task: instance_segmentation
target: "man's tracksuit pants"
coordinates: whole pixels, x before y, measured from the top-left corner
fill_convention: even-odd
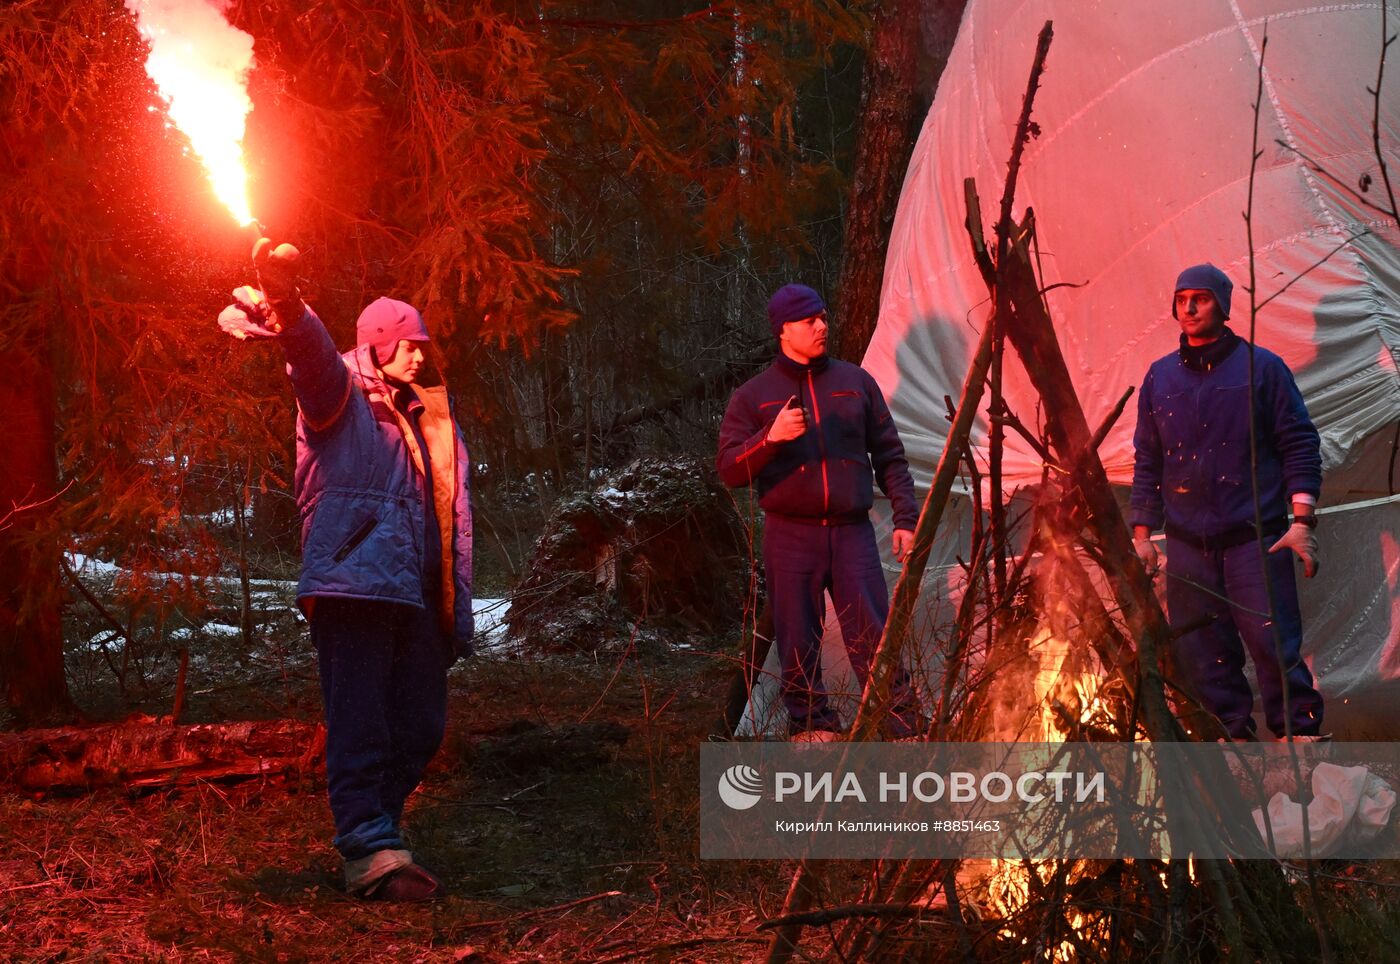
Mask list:
[[[834,525],[813,524],[767,513],[763,538],[764,568],[781,666],[783,699],[790,718],[790,732],[841,729],[841,722],[830,702],[822,679],[821,645],[826,593],[830,593],[855,677],[863,687],[885,624],[889,608],[888,591],[871,521]],[[901,665],[891,689],[890,734],[896,737],[910,735],[919,722],[908,674]]]
[[[1266,567],[1261,569],[1258,545],[1254,540],[1227,548],[1208,549],[1168,535],[1166,542],[1167,606],[1172,626],[1183,627],[1208,619],[1208,623],[1174,641],[1174,659],[1188,691],[1205,709],[1219,718],[1231,739],[1250,739],[1254,736],[1253,695],[1244,673],[1246,647],[1255,665],[1267,724],[1278,737],[1285,733],[1284,720],[1289,718],[1293,735],[1315,735],[1320,732],[1324,702],[1301,655],[1302,631],[1292,551],[1266,553]],[[1270,622],[1269,590],[1264,579],[1271,580],[1277,621]],[[1266,546],[1277,540],[1277,533],[1264,541]]]

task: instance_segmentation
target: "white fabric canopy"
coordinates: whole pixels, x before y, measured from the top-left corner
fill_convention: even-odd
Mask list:
[[[1386,204],[1372,141],[1372,97],[1381,47],[1380,2],[1308,4],[1290,0],[972,0],[910,164],[891,238],[878,327],[863,363],[886,392],[920,488],[926,490],[947,438],[945,395],[957,399],[990,305],[964,226],[963,178],[976,178],[989,240],[1038,32],[1051,19],[1056,30],[1033,116],[1040,129],[1025,151],[1014,213],[1035,207],[1044,284],[1067,284],[1047,296],[1066,361],[1091,426],[1104,419],[1126,388],[1139,386],[1150,362],[1176,348],[1179,329],[1169,311],[1174,279],[1184,266],[1211,260],[1236,282],[1231,325],[1248,338],[1250,318],[1248,243],[1242,214],[1248,203],[1256,87],[1261,56],[1265,65],[1254,189],[1254,249],[1260,301],[1289,286],[1258,313],[1256,339],[1292,366],[1323,440],[1324,503],[1357,503],[1323,516],[1321,576],[1301,583],[1306,652],[1327,700],[1327,727],[1342,737],[1375,738],[1391,733],[1400,687],[1400,501],[1360,502],[1392,492],[1393,441],[1400,416],[1400,232],[1395,224],[1313,169],[1290,146],[1316,160],[1346,186],[1370,177],[1369,199]],[[1393,49],[1380,110],[1380,135],[1395,186],[1400,191],[1400,50]],[[1130,404],[1099,452],[1114,483],[1131,482],[1136,404]],[[1007,351],[1004,393],[1013,412],[1033,428],[1042,417],[1018,357]],[[933,560],[944,565],[967,547],[968,498],[955,499]],[[1005,463],[1008,489],[1040,481],[1040,459],[1012,433]],[[1400,0],[1389,0],[1390,32],[1400,31]],[[985,456],[986,423],[980,422],[974,442]],[[945,572],[931,572],[925,591],[943,585]]]
[[[1395,709],[1400,703],[1400,496],[1324,509],[1318,533],[1323,567],[1318,577],[1298,584],[1305,629],[1304,652],[1325,698],[1324,725],[1337,739],[1359,741],[1393,739],[1396,731]],[[947,639],[962,592],[963,572],[957,565],[933,568],[927,573],[906,659],[926,711],[932,712],[943,684],[940,639]],[[823,674],[835,707],[847,726],[853,719],[862,688],[852,673],[834,613],[827,613],[823,646]],[[786,733],[786,715],[779,700],[777,652],[771,651],[738,731],[739,735]],[[1028,644],[1031,654],[1043,662],[1050,647],[1042,639]],[[1261,705],[1255,707],[1259,734],[1268,736]],[[887,563],[887,580],[893,584],[900,566]],[[881,546],[888,545],[888,524],[882,525]],[[1028,690],[1027,709],[1036,702]]]
[[[886,264],[879,324],[863,363],[887,393],[920,487],[927,486],[947,435],[945,394],[956,399],[989,304],[985,286],[972,261],[964,222],[963,178],[975,176],[990,236],[1039,27],[1050,18],[1056,31],[1033,115],[1041,133],[1026,146],[1015,214],[1035,207],[1044,283],[1081,285],[1056,289],[1048,297],[1068,365],[1091,426],[1103,419],[1126,388],[1138,386],[1150,362],[1176,348],[1178,329],[1170,314],[1171,287],[1181,267],[1212,260],[1236,281],[1231,326],[1249,335],[1248,259],[1245,226],[1258,63],[1265,65],[1254,198],[1254,242],[1260,300],[1274,294],[1353,234],[1368,230],[1260,311],[1256,339],[1292,366],[1323,439],[1327,502],[1384,495],[1391,437],[1400,414],[1400,265],[1395,224],[1316,172],[1276,140],[1314,157],[1348,186],[1370,173],[1370,198],[1385,202],[1371,139],[1374,86],[1381,42],[1379,2],[1316,4],[1269,0],[972,0],[906,177]],[[1396,187],[1400,190],[1400,56],[1393,50],[1381,113],[1381,134]],[[1113,481],[1130,482],[1136,405],[1130,404],[1100,452]],[[1007,353],[1005,394],[1012,409],[1028,426],[1039,421],[1036,399],[1013,352]],[[1008,485],[1038,482],[1040,461],[1019,437],[1007,441]],[[1390,30],[1400,29],[1400,5],[1390,0]]]

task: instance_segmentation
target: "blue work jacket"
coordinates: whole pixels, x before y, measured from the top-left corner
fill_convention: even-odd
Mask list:
[[[721,425],[717,466],[722,481],[731,487],[755,486],[763,510],[802,521],[820,524],[839,524],[865,520],[873,503],[873,480],[877,480],[891,502],[894,528],[913,530],[918,517],[913,484],[899,434],[877,382],[859,366],[823,356],[804,366],[780,354],[772,365],[734,392]],[[803,407],[807,430],[802,436],[784,443],[769,442],[766,435],[780,411],[792,398]]]
[[[1250,422],[1249,343],[1237,338],[1235,347],[1212,368],[1198,371],[1188,366],[1178,350],[1151,365],[1138,397],[1134,476],[1130,508],[1130,523],[1156,529],[1164,525],[1207,540],[1254,524],[1255,518],[1250,471]],[[1321,487],[1320,440],[1290,370],[1276,354],[1254,347],[1255,380],[1253,410],[1257,416],[1258,476],[1261,516],[1266,530],[1280,528],[1287,518],[1288,499],[1299,492],[1318,497]]]

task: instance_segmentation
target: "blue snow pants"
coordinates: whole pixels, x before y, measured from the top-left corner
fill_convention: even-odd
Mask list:
[[[1294,735],[1318,735],[1322,724],[1323,700],[1301,655],[1302,631],[1292,551],[1268,553],[1266,567],[1261,570],[1258,546],[1253,540],[1229,548],[1209,549],[1169,534],[1166,541],[1167,607],[1173,626],[1186,626],[1210,615],[1215,618],[1208,624],[1177,639],[1173,645],[1175,661],[1188,693],[1220,720],[1231,739],[1248,739],[1254,737],[1253,696],[1244,673],[1246,647],[1255,665],[1267,724],[1278,737],[1284,735],[1285,711]],[[1277,618],[1277,640],[1269,616],[1267,579],[1272,582]],[[1275,535],[1265,538],[1266,547],[1279,538]]]
[[[864,685],[889,612],[888,592],[871,521],[826,526],[795,521],[770,513],[766,514],[763,541],[764,570],[774,619],[774,633],[781,663],[783,699],[790,718],[790,733],[842,729],[839,717],[829,703],[821,671],[821,644],[826,592],[830,593],[856,680]],[[889,731],[895,738],[913,733],[920,720],[907,673],[901,665],[892,686]]]
[[[423,609],[390,602],[318,597],[311,619],[311,637],[317,650],[326,723],[328,792],[336,831],[334,844],[345,860],[355,860],[384,849],[403,849],[399,826],[406,799],[418,785],[427,766],[442,742],[446,722],[447,672],[453,657],[439,626],[435,608]]]

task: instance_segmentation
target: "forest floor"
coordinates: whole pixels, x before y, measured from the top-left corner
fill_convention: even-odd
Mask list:
[[[716,732],[735,664],[723,641],[705,648],[587,657],[537,657],[504,646],[488,630],[480,654],[451,670],[448,737],[405,815],[409,846],[446,884],[447,897],[427,905],[368,904],[345,896],[321,769],[292,780],[211,783],[139,793],[105,789],[79,795],[24,796],[0,790],[0,961],[508,962],[743,961],[763,959],[770,932],[758,926],[780,912],[794,866],[784,862],[699,859],[699,750]],[[108,720],[134,710],[154,716],[170,711],[180,646],[190,651],[183,722],[279,718],[320,721],[315,658],[283,581],[260,586],[259,645],[245,648],[233,632],[229,600],[185,625],[162,626],[161,641],[128,660],[114,660],[100,627],[70,625],[69,675],[75,697],[91,714]],[[1318,903],[1340,959],[1400,960],[1400,862],[1319,861]],[[825,862],[826,907],[856,901],[872,864]],[[978,961],[1017,961],[1036,956],[990,917],[979,922]],[[958,953],[951,927],[940,921],[890,960],[940,960]],[[806,929],[799,960],[837,959],[827,927]],[[1219,951],[1204,937],[1184,959],[1213,960]],[[1290,874],[1300,907],[1311,906],[1302,877]],[[488,607],[480,625],[500,620]]]
[[[510,655],[475,657],[453,669],[448,738],[405,816],[411,847],[446,883],[447,898],[429,905],[395,906],[351,900],[343,893],[322,772],[290,784],[253,781],[133,794],[114,790],[40,800],[0,794],[0,960],[51,961],[458,961],[749,960],[766,941],[753,925],[780,909],[790,868],[776,863],[703,862],[698,858],[698,751],[717,718],[729,673],[727,660],[693,651],[645,661],[532,660]],[[317,719],[314,664],[303,656],[290,662],[278,686],[242,694],[253,715]],[[221,712],[239,702],[238,693],[222,690]]]

